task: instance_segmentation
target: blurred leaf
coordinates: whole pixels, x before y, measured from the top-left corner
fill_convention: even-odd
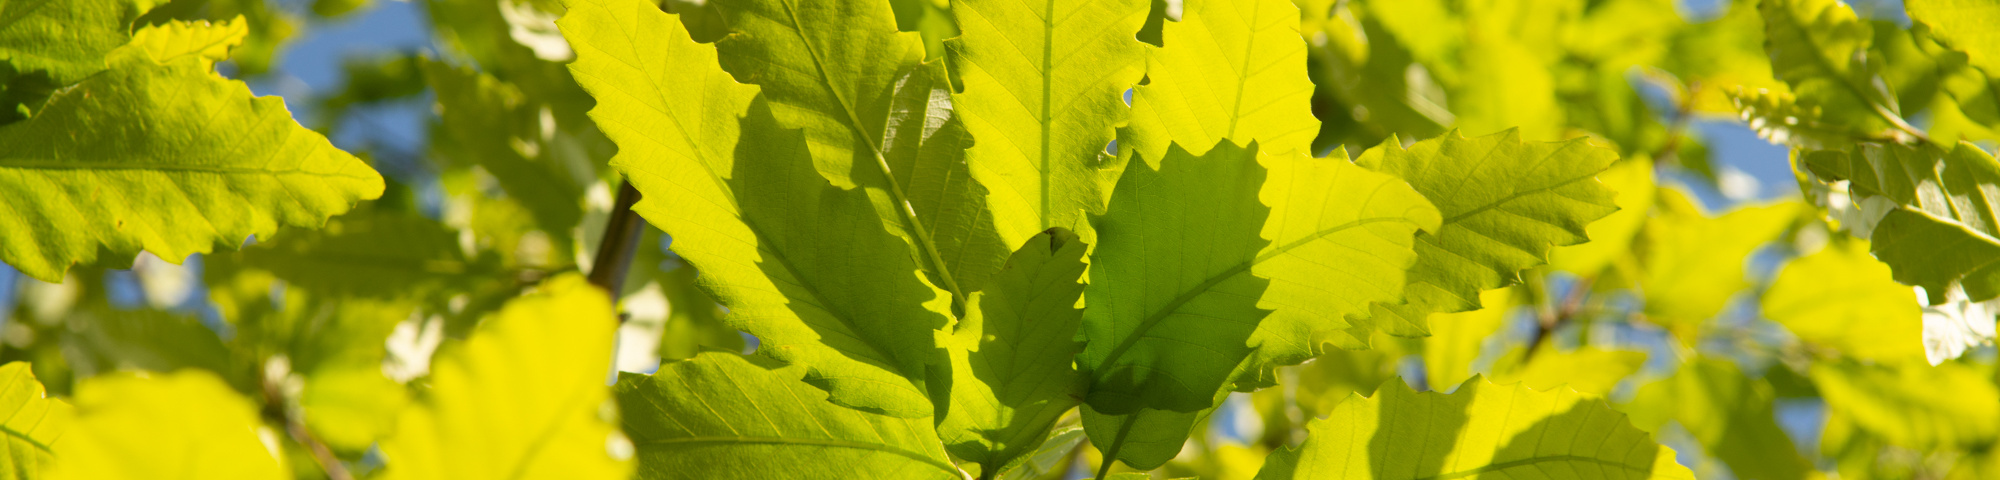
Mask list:
[[[1905,0],[1906,12],[1912,21],[1926,25],[1940,41],[1954,49],[1966,53],[1972,65],[1988,72],[2000,72],[2000,36],[1994,36],[1991,26],[2000,21],[2000,4],[1975,0]]]
[[[1773,480],[1805,479],[1813,468],[1797,451],[1775,419],[1771,387],[1763,381],[1748,378],[1729,360],[1703,357],[1684,363],[1673,376],[1641,387],[1633,401],[1624,411],[1631,414],[1632,423],[1643,429],[1658,431],[1667,421],[1675,421],[1689,432],[1708,454],[1722,460],[1737,478]]]
[[[1813,365],[1810,375],[1824,397],[1828,407],[1851,417],[1856,426],[1882,437],[1892,444],[1922,451],[1946,451],[1990,445],[2000,434],[2000,411],[1991,407],[2000,403],[2000,389],[1977,369],[1957,362],[1947,362],[1934,367],[1920,362],[1906,361],[1889,365],[1865,365],[1853,362],[1822,362]]]
[[[1758,91],[1754,93],[1737,92],[1728,95],[1741,119],[1762,138],[1774,144],[1812,149],[1821,148],[1841,148],[1861,138],[1869,138],[1871,134],[1842,125],[1823,121],[1821,107],[1801,103],[1791,93]]]
[[[573,274],[545,281],[538,292],[513,300],[467,339],[441,348],[433,364],[428,393],[403,411],[394,435],[381,444],[388,463],[386,478],[510,478],[621,479],[630,474],[629,450],[623,451],[605,375],[610,370],[616,318],[607,295]]]
[[[0,392],[0,412],[5,412],[6,419],[0,426],[6,437],[4,457],[0,457],[0,469],[11,479],[47,478],[44,474],[55,461],[52,448],[72,427],[76,410],[66,401],[48,397],[41,383],[36,379],[28,363],[15,361],[0,367],[0,378],[6,378],[6,388]]]
[[[85,379],[76,389],[76,422],[56,446],[56,460],[49,478],[106,480],[121,479],[160,479],[163,472],[173,472],[173,478],[226,480],[289,478],[282,463],[259,438],[271,432],[259,422],[257,407],[209,372],[186,369],[178,373],[143,376],[126,372]]]
[[[1645,271],[1639,287],[1643,291],[1647,318],[1654,323],[1667,327],[1686,341],[1693,341],[1695,331],[1720,312],[1732,297],[1751,285],[1745,274],[1746,257],[1756,249],[1780,236],[1790,227],[1799,210],[1800,203],[1788,202],[1740,207],[1718,217],[1710,216],[1678,189],[1659,189],[1658,203],[1644,230],[1643,260]]]
[[[442,127],[465,152],[472,162],[484,168],[496,178],[503,189],[531,212],[543,230],[566,236],[579,223],[582,213],[583,184],[596,178],[574,178],[564,166],[538,158],[547,136],[553,135],[553,118],[543,119],[544,115],[552,115],[525,98],[518,88],[486,74],[429,60],[422,62],[422,71],[436,95]]]
[[[1875,80],[1881,67],[1865,57],[1875,35],[1869,24],[1858,19],[1852,9],[1838,0],[1765,0],[1758,4],[1765,23],[1766,45],[1774,76],[1786,82],[1805,108],[1819,110],[1827,122],[1849,128],[1872,132],[1903,125],[1893,93],[1885,90]]]
[[[1763,315],[1781,324],[1808,344],[1830,348],[1845,356],[1886,363],[1896,363],[1923,359],[1921,304],[1913,295],[1912,289],[1892,281],[1889,267],[1868,254],[1868,242],[1857,240],[1832,242],[1821,251],[1793,260],[1783,268],[1761,298]]]
[[[102,308],[76,314],[67,319],[65,356],[71,366],[85,376],[108,373],[123,369],[135,369],[166,373],[189,368],[207,371],[240,387],[247,387],[249,370],[239,371],[228,350],[215,332],[193,318],[155,310],[116,310]]]
[[[625,412],[624,427],[638,448],[640,476],[652,479],[806,479],[851,477],[911,479],[965,479],[948,457],[928,418],[900,418],[845,408],[826,401],[823,393],[801,381],[805,367],[782,367],[771,360],[725,352],[706,352],[691,359],[666,364],[656,375],[621,374],[616,395]]]
[[[1462,383],[1472,376],[1473,363],[1480,355],[1486,340],[1503,326],[1510,313],[1514,311],[1513,290],[1503,288],[1484,291],[1479,296],[1484,307],[1477,310],[1433,315],[1431,319],[1431,336],[1423,340],[1423,354],[1426,382],[1440,389],[1447,389]]]
[[[1674,33],[1669,54],[1663,61],[1663,67],[1688,84],[1691,91],[1685,94],[1696,96],[1689,103],[1695,112],[1735,114],[1738,110],[1726,94],[1752,92],[1789,93],[1789,87],[1773,75],[1771,62],[1764,49],[1765,43],[1764,23],[1758,9],[1759,0],[1730,0],[1719,6],[1724,10],[1714,18],[1694,24]]]
[[[371,209],[329,221],[322,230],[298,231],[243,249],[240,262],[243,266],[269,271],[295,287],[331,296],[355,296],[380,299],[423,299],[442,290],[499,275],[493,266],[467,259],[458,243],[458,235],[435,221],[417,215]]]
[[[1416,479],[1484,476],[1488,474],[1588,478],[1693,479],[1692,473],[1675,462],[1674,450],[1659,445],[1645,432],[1633,427],[1601,400],[1564,389],[1537,392],[1521,384],[1502,386],[1475,377],[1449,395],[1433,392],[1417,393],[1399,381],[1390,381],[1372,398],[1355,397],[1343,403],[1328,417],[1310,422],[1307,440],[1297,447],[1282,449],[1270,455],[1256,479],[1320,478],[1337,470],[1342,478]],[[1572,441],[1547,441],[1551,436]]]
[[[1530,388],[1549,390],[1565,387],[1581,394],[1600,397],[1607,396],[1619,382],[1637,372],[1647,359],[1647,352],[1630,350],[1607,350],[1591,347],[1583,347],[1567,351],[1556,351],[1553,345],[1544,344],[1526,364],[1522,364],[1522,351],[1512,352],[1495,361],[1493,381],[1501,383],[1520,383]]]
[[[373,2],[370,0],[313,0],[311,7],[312,11],[317,15],[330,18],[341,17],[368,6]]]

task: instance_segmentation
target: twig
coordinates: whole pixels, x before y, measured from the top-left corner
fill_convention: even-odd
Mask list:
[[[1564,297],[1563,303],[1552,312],[1544,311],[1538,320],[1537,327],[1521,359],[1521,365],[1527,365],[1551,332],[1573,319],[1581,309],[1581,304],[1594,284],[1594,277],[1583,277],[1574,283]]]
[[[622,294],[623,284],[641,238],[644,221],[632,208],[642,195],[626,181],[622,183],[588,276],[590,283],[606,290],[615,299]]]

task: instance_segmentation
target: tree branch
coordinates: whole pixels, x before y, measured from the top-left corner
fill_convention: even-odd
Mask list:
[[[622,182],[589,274],[588,281],[592,284],[604,289],[616,300],[620,295],[643,230],[644,221],[632,208],[642,196],[629,182]]]

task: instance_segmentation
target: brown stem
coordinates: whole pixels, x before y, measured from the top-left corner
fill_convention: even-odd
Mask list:
[[[622,294],[623,284],[641,238],[644,221],[632,208],[642,196],[628,181],[622,183],[590,271],[588,277],[590,283],[606,290],[615,299]]]
[[[1584,277],[1575,282],[1565,296],[1563,302],[1553,312],[1545,310],[1539,317],[1537,326],[1521,360],[1521,365],[1527,365],[1547,337],[1563,324],[1573,320],[1581,309],[1582,303],[1595,282],[1593,277]]]

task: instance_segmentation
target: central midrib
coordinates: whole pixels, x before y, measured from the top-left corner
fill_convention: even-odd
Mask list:
[[[929,232],[918,218],[887,163],[879,141],[862,129],[859,117],[850,104],[833,85],[818,48],[804,35],[803,25],[791,1],[781,2],[790,18],[795,36],[801,41],[814,63],[820,82],[835,99],[847,117],[850,129],[867,143],[880,173],[888,185],[899,216],[917,239],[919,249],[931,263],[942,285],[953,297],[954,303],[964,303],[965,296],[950,273]]]
[[[1248,270],[1253,267],[1298,247],[1318,240],[1334,233],[1372,223],[1398,221],[1406,221],[1401,218],[1379,217],[1361,219],[1317,232],[1259,255],[1251,260],[1243,262],[1213,276],[1199,285],[1181,294],[1160,309],[1149,314],[1132,334],[1122,340],[1106,357],[1100,365],[1111,366],[1148,331],[1176,311],[1181,306],[1223,281]],[[1109,372],[1110,368],[1100,368],[1091,374],[1100,384]]]
[[[1230,127],[1226,132],[1227,138],[1234,138],[1242,116],[1241,108],[1249,79],[1250,65],[1258,33],[1256,29],[1261,22],[1260,14],[1263,1],[1253,2],[1253,9],[1246,25],[1249,31],[1246,37],[1242,63],[1239,73],[1236,96],[1230,119]]]
[[[1053,174],[1051,170],[1053,121],[1052,115],[1054,72],[1053,46],[1054,34],[1057,24],[1056,0],[1047,0],[1044,12],[1044,34],[1042,68],[1041,123],[1041,143],[1040,174],[1041,217],[1045,224],[1053,222],[1053,211],[1051,196]]]

